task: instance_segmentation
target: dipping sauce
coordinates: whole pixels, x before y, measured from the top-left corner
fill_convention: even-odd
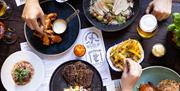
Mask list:
[[[67,23],[63,20],[62,19],[58,19],[54,21],[56,22],[53,23],[53,30],[56,34],[60,34],[64,33],[67,27]]]
[[[155,44],[152,48],[152,54],[157,57],[161,57],[164,56],[166,51],[164,45],[160,43]]]
[[[77,44],[74,48],[74,53],[77,57],[81,57],[85,55],[86,51],[86,50],[85,46],[81,44]]]
[[[157,21],[156,17],[151,14],[146,14],[148,15],[144,15],[141,19],[138,28],[137,26],[137,31],[140,36],[144,38],[150,38],[154,36],[156,34],[157,30]]]

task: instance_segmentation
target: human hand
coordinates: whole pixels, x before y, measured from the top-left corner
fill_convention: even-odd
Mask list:
[[[132,91],[133,87],[139,78],[142,72],[142,68],[140,64],[133,61],[134,60],[128,59],[127,60],[125,64],[124,70],[121,78],[121,85],[122,91]]]
[[[39,4],[39,1],[37,0],[26,0],[26,3],[22,14],[22,18],[24,19],[26,23],[32,30],[36,30],[38,32],[42,34],[44,34],[43,32],[43,28],[45,27],[43,27],[45,24],[44,14]],[[37,20],[40,19],[41,25],[39,25]]]
[[[172,0],[153,0],[153,1],[149,3],[149,5],[146,10],[147,15],[148,14],[152,11],[152,14],[156,17],[158,21],[161,21],[166,19],[170,16],[171,12],[172,4]]]

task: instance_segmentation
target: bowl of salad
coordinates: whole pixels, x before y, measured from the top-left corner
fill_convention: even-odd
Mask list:
[[[92,25],[93,25],[99,29],[105,31],[109,32],[113,32],[121,30],[129,26],[136,18],[139,12],[139,0],[83,0],[83,7],[84,13],[86,17]]]

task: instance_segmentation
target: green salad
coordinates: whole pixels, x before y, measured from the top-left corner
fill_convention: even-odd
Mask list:
[[[169,31],[173,32],[174,36],[173,34],[173,39],[176,43],[177,46],[180,47],[180,13],[173,13],[172,17],[173,15],[173,23],[168,26],[168,31]]]

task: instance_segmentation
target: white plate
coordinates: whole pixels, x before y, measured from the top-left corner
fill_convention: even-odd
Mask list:
[[[115,67],[112,62],[110,58],[110,53],[113,47],[117,46],[119,44],[117,44],[113,46],[108,49],[107,53],[106,57],[107,55],[107,59],[110,66],[114,71],[121,72],[122,70]],[[141,45],[141,48],[140,48],[142,52],[142,54],[141,52],[142,58],[137,62],[140,63],[143,61],[144,57],[144,51]],[[122,40],[121,44],[123,42]]]
[[[44,65],[40,58],[38,56],[31,52],[27,51],[19,51],[17,52],[16,52],[12,54],[7,58],[3,64],[2,68],[1,69],[1,81],[3,85],[6,89],[8,91],[36,91],[39,87],[44,79]],[[33,66],[34,70],[34,74],[31,80],[28,84],[20,86],[16,85],[11,75],[12,70],[14,66],[17,62],[21,61],[23,60],[27,61]]]

